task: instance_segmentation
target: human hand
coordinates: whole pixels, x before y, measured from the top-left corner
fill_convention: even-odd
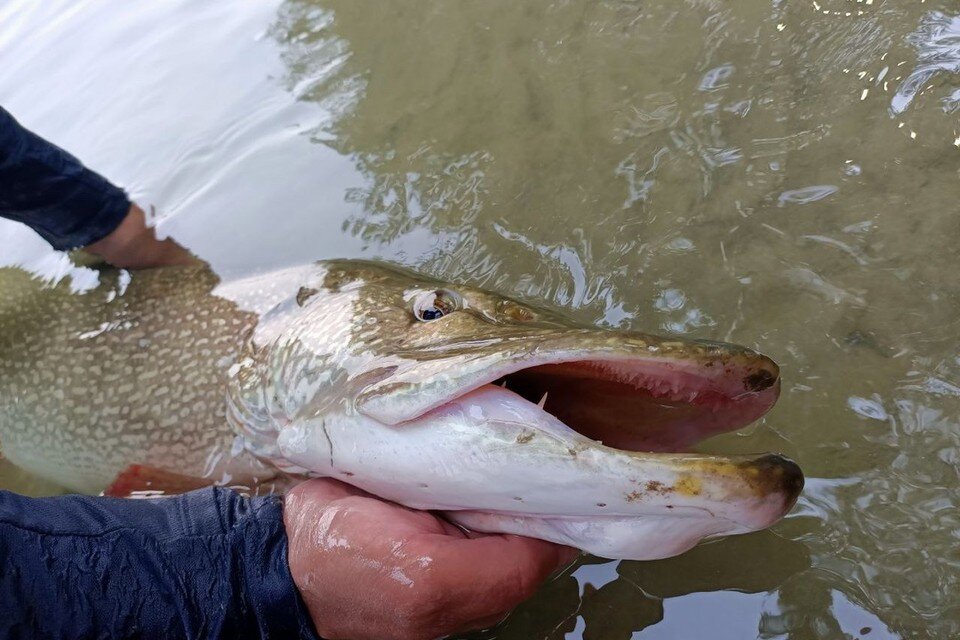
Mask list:
[[[397,640],[438,638],[456,632],[492,626],[522,601],[530,597],[550,574],[576,557],[576,550],[539,540],[511,535],[469,534],[428,512],[418,511],[380,500],[360,490],[332,479],[309,480],[294,488],[285,498],[284,521],[289,542],[288,562],[294,580],[306,604],[319,634],[329,640]]]
[[[118,267],[132,269],[195,264],[197,260],[192,254],[171,239],[160,240],[156,237],[154,229],[147,226],[145,213],[136,204],[132,204],[126,216],[117,228],[106,237],[84,248],[87,251],[100,256],[109,263]]]

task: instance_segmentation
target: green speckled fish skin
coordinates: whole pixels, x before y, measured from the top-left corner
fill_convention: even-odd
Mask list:
[[[5,456],[20,467],[74,490],[97,494],[126,466],[134,462],[235,481],[272,473],[245,458],[228,460],[234,438],[225,421],[224,392],[228,371],[243,344],[243,338],[256,323],[256,315],[242,310],[230,301],[209,294],[218,280],[206,267],[181,267],[128,273],[109,268],[99,270],[99,285],[82,293],[71,293],[69,278],[52,286],[16,268],[0,269],[0,439]]]
[[[327,261],[301,273],[298,290],[264,314],[228,385],[228,419],[243,439],[245,449],[287,471],[337,478],[380,497],[416,509],[439,510],[456,523],[476,531],[527,535],[580,548],[603,557],[650,560],[676,555],[709,537],[745,533],[771,526],[792,507],[804,483],[798,465],[776,454],[716,456],[683,452],[700,439],[744,426],[762,416],[778,398],[780,372],[774,362],[755,352],[735,345],[594,328],[475,287],[455,285],[385,265],[356,261]]]
[[[9,460],[35,474],[81,492],[100,492],[129,464],[145,465],[227,484],[250,486],[285,471],[299,471],[278,448],[278,437],[285,426],[325,416],[352,421],[361,413],[394,424],[416,416],[463,390],[476,387],[505,363],[528,364],[545,353],[636,355],[700,369],[717,365],[718,383],[734,385],[728,394],[756,395],[753,383],[761,373],[767,393],[750,415],[755,419],[776,399],[777,366],[762,355],[735,345],[603,330],[577,325],[559,315],[475,288],[455,286],[404,270],[364,261],[334,260],[250,277],[222,285],[208,268],[199,266],[130,272],[101,268],[96,288],[72,293],[69,280],[50,286],[15,269],[0,269],[0,285],[6,294],[0,306],[0,441]],[[434,292],[459,300],[459,311],[434,322],[419,322],[412,310],[419,299]]]
[[[334,260],[321,262],[297,273],[297,291],[264,315],[230,385],[228,417],[251,451],[283,467],[287,457],[278,447],[278,438],[286,426],[321,418],[353,420],[362,415],[390,424],[402,423],[503,374],[490,375],[506,366],[521,369],[544,359],[578,360],[584,357],[640,358],[698,371],[730,397],[741,397],[746,417],[737,427],[759,418],[776,401],[779,375],[776,363],[755,351],[726,343],[663,337],[637,332],[613,331],[580,325],[560,315],[477,288],[447,283],[405,270],[365,261]],[[450,299],[456,310],[435,321],[421,322],[413,313],[418,301],[435,294]],[[241,283],[249,292],[251,283]]]

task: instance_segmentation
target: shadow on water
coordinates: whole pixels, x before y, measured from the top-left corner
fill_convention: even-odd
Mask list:
[[[496,629],[469,638],[577,638],[617,640],[636,637],[636,633],[655,626],[666,633],[662,637],[693,637],[744,638],[757,633],[757,621],[766,600],[792,577],[810,567],[809,555],[803,545],[766,532],[749,536],[733,538],[701,546],[679,557],[655,562],[608,561],[589,558],[550,583],[538,598],[520,608]],[[748,549],[766,569],[758,572],[739,561],[739,555]],[[719,619],[729,626],[725,631],[716,629]]]
[[[802,640],[809,638],[853,638],[893,640],[901,637],[861,604],[844,595],[842,582],[825,572],[810,569],[811,560],[805,546],[767,531],[748,536],[732,538],[701,546],[677,558],[645,563],[588,559],[549,583],[539,597],[518,609],[497,628],[465,637],[473,640],[527,638],[625,640],[635,638],[702,638],[740,640],[747,638]],[[744,564],[742,557],[749,556],[752,564]]]

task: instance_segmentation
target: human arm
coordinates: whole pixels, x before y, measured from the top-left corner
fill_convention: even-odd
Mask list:
[[[32,499],[0,491],[0,637],[39,638],[317,638],[315,628],[329,640],[434,638],[459,630],[492,625],[534,590],[559,565],[572,559],[573,550],[516,536],[471,536],[432,515],[387,503],[333,480],[311,480],[291,490],[283,505],[278,497],[244,498],[228,490],[209,488],[170,498],[134,500],[72,496]]]
[[[293,584],[286,561],[287,541],[283,528],[281,499],[274,497],[244,498],[226,489],[210,488],[174,497],[151,500],[135,500],[74,496],[34,499],[0,491],[0,631],[0,637],[30,639],[127,638],[316,638],[307,612]]]
[[[153,267],[186,265],[196,263],[197,259],[189,252],[171,239],[158,240],[153,228],[147,225],[145,213],[135,204],[131,204],[127,214],[114,231],[102,239],[83,247],[86,251],[98,255],[111,264],[118,267],[139,269]]]
[[[116,266],[138,268],[187,264],[195,260],[190,253],[171,240],[159,240],[147,222],[143,211],[129,200],[124,191],[84,166],[73,156],[21,126],[10,113],[0,107],[0,216],[27,224],[56,249],[67,250],[84,247]]]

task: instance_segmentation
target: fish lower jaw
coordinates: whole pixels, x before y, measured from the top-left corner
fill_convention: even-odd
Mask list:
[[[340,479],[379,497],[413,508],[445,511],[451,520],[472,530],[523,535],[576,547],[598,556],[639,560],[657,559],[680,554],[704,539],[762,529],[781,519],[800,490],[785,460],[763,458],[743,461],[671,454],[645,454],[609,448],[584,437],[532,403],[507,390],[488,385],[402,425],[387,425],[361,415],[330,415],[288,424],[277,437],[277,452],[290,462],[316,474]]]
[[[677,517],[672,515],[643,517],[611,516],[606,517],[548,516],[509,514],[481,511],[449,511],[444,514],[451,521],[474,531],[493,533],[506,533],[538,538],[580,549],[590,554],[606,558],[644,561],[668,558],[685,552],[704,540],[719,536],[747,533],[751,530],[729,520],[706,515],[701,516]]]

